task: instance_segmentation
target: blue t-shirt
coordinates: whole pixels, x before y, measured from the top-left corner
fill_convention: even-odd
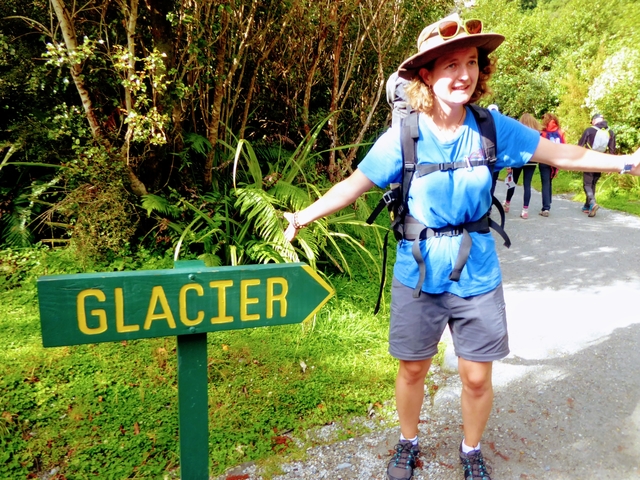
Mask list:
[[[418,221],[430,227],[436,228],[452,225],[456,226],[481,219],[488,211],[491,205],[492,178],[488,166],[478,166],[470,169],[464,168],[446,171],[438,171],[412,180],[408,198],[409,211]],[[473,232],[471,236],[473,241],[469,257],[457,283],[448,279],[456,260],[462,236],[432,237],[421,243],[421,250],[426,266],[426,278],[421,290],[432,294],[448,292],[465,297],[486,293],[497,287],[502,280],[493,234]],[[443,143],[430,132],[424,115],[419,116],[419,137],[417,145],[417,164],[445,163],[483,159],[482,141],[476,121],[468,107],[466,118],[454,139]],[[507,167],[521,167],[531,159],[540,139],[539,133],[502,114],[492,111],[496,126],[497,160],[494,171]],[[358,167],[365,176],[381,188],[402,181],[403,164],[400,142],[400,126],[394,126],[384,133],[376,142]],[[404,285],[415,287],[418,281],[418,265],[411,252],[413,241],[402,240],[398,244],[394,275]]]

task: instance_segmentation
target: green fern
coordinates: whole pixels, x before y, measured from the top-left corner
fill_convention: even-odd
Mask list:
[[[212,146],[207,138],[198,134],[192,132],[187,134],[184,140],[186,145],[191,149],[197,153],[202,155],[206,155],[211,150]]]
[[[275,206],[281,206],[280,202],[266,191],[254,188],[239,188],[235,190],[238,198],[235,206],[239,209],[239,214],[247,219],[245,231],[252,225],[254,231],[265,244],[272,246],[280,260],[298,261],[293,248],[284,238],[284,230],[280,212]]]
[[[156,212],[162,215],[166,215],[174,218],[179,216],[180,212],[179,208],[172,204],[165,198],[152,194],[142,195],[142,207],[146,210],[148,215],[151,215],[151,213]]]
[[[305,186],[301,184],[297,186],[280,179],[273,187],[268,190],[271,195],[272,195],[280,201],[282,205],[288,205],[294,210],[299,210],[307,206],[311,203],[311,191],[316,192],[316,198],[319,196],[316,188],[311,185],[306,190],[301,187]]]
[[[27,220],[30,214],[29,209],[17,208],[14,212],[4,215],[0,221],[0,243],[10,247],[25,247],[32,245],[32,234],[28,227]]]
[[[354,213],[338,215],[319,220],[298,233],[297,240],[290,244],[284,237],[285,222],[281,212],[299,210],[307,206],[325,192],[318,186],[316,163],[323,153],[314,150],[318,138],[331,115],[317,124],[293,152],[287,152],[280,146],[260,144],[254,147],[249,141],[236,139],[230,130],[225,138],[232,143],[218,142],[227,149],[227,160],[232,166],[232,175],[228,177],[220,176],[219,183],[226,187],[204,195],[194,202],[181,198],[176,203],[154,195],[146,195],[142,204],[148,212],[172,217],[172,221],[163,223],[168,227],[175,246],[175,259],[192,249],[201,252],[199,256],[208,265],[238,265],[251,263],[294,262],[304,261],[314,268],[320,263],[328,261],[342,272],[352,275],[352,263],[358,259],[368,268],[372,265],[378,266],[372,254],[364,245],[363,238],[371,238],[367,231],[373,232],[377,245],[382,245],[376,229],[371,229]],[[358,201],[357,208],[360,216],[368,210],[366,203]],[[191,150],[196,151],[197,139],[190,139]],[[348,255],[345,248],[356,253]]]

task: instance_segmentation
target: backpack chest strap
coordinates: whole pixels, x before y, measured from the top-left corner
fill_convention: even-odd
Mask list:
[[[446,171],[455,170],[461,168],[468,168],[470,169],[476,166],[488,166],[495,162],[495,159],[481,159],[479,160],[472,160],[455,162],[432,164],[420,164],[416,165],[416,170],[414,176],[418,178],[438,171]]]

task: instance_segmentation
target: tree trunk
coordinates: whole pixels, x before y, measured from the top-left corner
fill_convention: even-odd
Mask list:
[[[123,2],[123,12],[125,16],[128,16],[126,27],[128,54],[128,77],[131,78],[135,75],[135,39],[134,39],[138,15],[138,0],[130,0],[130,6],[128,7]],[[125,103],[128,114],[133,108],[133,101],[131,91],[129,88],[125,87]]]
[[[238,46],[237,51],[231,54],[232,60],[228,70],[225,74],[226,60],[227,35],[223,35],[218,49],[216,73],[216,86],[214,90],[214,95],[211,118],[208,127],[208,139],[211,145],[211,150],[207,156],[205,164],[204,181],[207,186],[211,185],[213,178],[212,173],[216,148],[219,139],[220,123],[222,116],[222,103],[225,93],[233,81],[235,81],[234,77],[239,65],[243,64],[244,55],[246,50],[255,18],[255,13],[259,4],[259,0],[253,0],[249,11],[246,17],[246,23],[243,31],[239,31],[238,36],[241,40]],[[223,15],[223,21],[222,30],[226,29],[229,18],[229,14],[225,12]],[[238,23],[238,31],[242,25],[241,16],[239,12],[240,20]]]
[[[137,25],[138,13],[138,0],[130,0],[130,5],[123,4],[123,12],[128,18],[126,25],[127,42],[128,52],[128,77],[131,78],[135,75],[135,34]],[[132,132],[132,127],[128,124],[125,143],[122,149],[123,155],[127,160],[127,169],[131,188],[134,194],[138,196],[146,195],[148,192],[145,185],[137,176],[129,163],[129,142]],[[125,102],[127,114],[132,111],[134,105],[131,90],[125,86]]]
[[[307,73],[303,100],[302,117],[304,131],[305,135],[309,135],[311,128],[309,124],[309,110],[311,98],[311,92],[314,82],[314,77],[319,65],[321,54],[324,48],[327,32],[325,27],[322,31],[315,50],[314,51],[311,67]]]
[[[208,139],[211,145],[211,149],[207,155],[205,163],[204,174],[204,186],[212,186],[212,173],[215,151],[215,147],[217,143],[219,134],[219,121],[221,113],[221,107],[224,88],[224,84],[222,80],[225,68],[225,60],[227,44],[227,35],[223,33],[218,46],[216,61],[216,84],[214,90],[214,99],[211,111],[211,116],[208,127]],[[225,10],[222,15],[222,31],[228,29],[229,15]]]
[[[259,68],[268,57],[275,46],[281,39],[285,29],[287,27],[290,13],[282,23],[280,30],[271,41],[264,49],[261,56],[257,62],[253,76],[251,78],[249,87],[246,95],[244,108],[238,138],[243,139],[247,123],[256,81],[258,77]],[[268,32],[270,25],[263,29]]]
[[[337,111],[337,106],[341,95],[340,88],[340,63],[344,38],[344,31],[348,22],[349,18],[345,15],[340,21],[337,41],[334,46],[333,57],[333,80],[331,92],[331,101],[329,111],[330,115]],[[332,183],[339,180],[338,175],[339,171],[336,160],[336,153],[335,149],[338,144],[338,128],[337,130],[338,119],[336,116],[332,116],[329,121],[328,127],[328,134],[330,138],[330,144],[328,172],[329,178]],[[337,6],[333,6],[334,10],[332,14],[333,21],[337,20]]]
[[[85,85],[81,75],[81,65],[73,63],[70,67],[70,72],[73,80],[82,102],[84,110],[92,132],[93,138],[103,143],[106,141],[103,134],[95,113],[89,93]],[[55,12],[59,22],[67,50],[71,53],[77,49],[77,39],[73,22],[62,0],[51,0]]]
[[[94,110],[91,98],[88,90],[81,75],[82,69],[81,65],[73,63],[70,67],[70,72],[77,90],[82,102],[86,117],[89,123],[94,140],[108,148],[112,147],[110,143],[105,137]],[[51,0],[55,12],[59,22],[67,50],[71,52],[75,51],[78,47],[74,24],[62,0]],[[143,195],[147,193],[145,186],[138,178],[128,164],[128,175],[133,193],[139,196]],[[135,2],[137,6],[137,0],[131,0]]]

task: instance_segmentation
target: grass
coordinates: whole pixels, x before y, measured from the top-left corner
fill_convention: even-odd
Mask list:
[[[35,478],[45,472],[58,471],[58,478],[175,478],[179,477],[176,342],[175,337],[44,349],[41,344],[35,280],[39,275],[80,271],[70,253],[33,249],[0,252],[0,331],[6,347],[0,352],[0,478]],[[371,425],[349,423],[355,417],[368,417],[373,411],[377,420],[391,416],[396,363],[387,353],[388,311],[372,316],[378,279],[366,275],[351,281],[342,277],[331,278],[338,293],[310,323],[208,334],[209,445],[211,474],[221,474],[227,467],[254,460],[266,462],[275,455],[302,455],[306,430],[336,422],[344,426],[340,434],[344,438],[364,433]],[[148,258],[141,264],[131,264],[135,268],[167,268],[167,259]],[[303,439],[303,444],[291,441],[292,437]]]

